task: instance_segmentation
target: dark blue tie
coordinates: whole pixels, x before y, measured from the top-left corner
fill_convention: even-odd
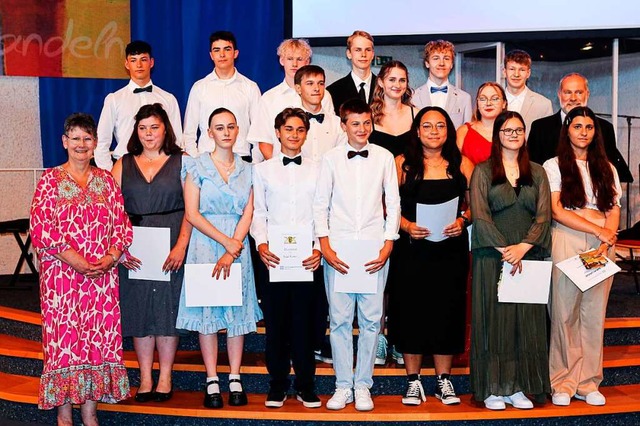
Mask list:
[[[430,87],[430,93],[432,93],[441,92],[446,94],[448,91],[448,86],[436,87],[432,87],[434,86]]]

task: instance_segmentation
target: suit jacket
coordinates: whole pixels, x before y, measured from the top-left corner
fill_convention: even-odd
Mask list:
[[[336,115],[339,115],[340,106],[346,101],[355,98],[359,97],[355,82],[352,77],[350,72],[349,74],[328,86],[327,89],[331,94]],[[376,75],[372,73],[372,76],[368,98],[370,104],[371,103],[376,83]]]
[[[445,109],[453,122],[456,129],[466,122],[470,122],[472,118],[473,113],[471,100],[471,96],[466,92],[451,84],[447,84],[448,88],[447,98],[444,110]],[[427,106],[432,106],[430,90],[426,83],[414,91],[412,101],[419,110]]]
[[[536,120],[532,123],[530,135],[528,139],[528,148],[531,161],[542,164],[547,160],[556,156],[556,152],[560,133],[562,125],[561,120],[561,114],[560,111],[552,115]],[[621,182],[633,182],[633,177],[622,155],[617,149],[613,125],[609,122],[601,118],[597,117],[598,122],[602,133],[605,150],[609,161],[613,164],[617,171]]]
[[[522,105],[520,113],[524,119],[527,131],[527,136],[530,134],[532,122],[538,119],[549,116],[553,114],[552,102],[547,98],[529,89]]]

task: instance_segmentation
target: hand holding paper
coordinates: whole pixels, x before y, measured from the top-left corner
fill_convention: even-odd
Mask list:
[[[265,265],[269,268],[274,268],[280,263],[280,259],[273,253],[269,249],[269,244],[263,243],[258,246],[258,250],[260,258]]]
[[[306,259],[302,262],[303,266],[306,270],[315,271],[320,265],[320,261],[321,263],[322,256],[320,251],[316,249],[313,249],[312,255],[308,258]]]
[[[364,265],[366,272],[372,274],[377,272],[383,268],[391,253],[393,246],[393,241],[386,240],[380,252],[378,257],[372,261],[368,262]]]
[[[412,239],[423,239],[429,236],[431,233],[429,229],[420,226],[415,222],[410,222],[406,229],[407,232]]]
[[[349,267],[349,265],[342,261],[337,255],[336,251],[333,250],[329,242],[328,237],[321,237],[320,239],[322,251],[322,254],[328,264],[341,274],[347,274]]]

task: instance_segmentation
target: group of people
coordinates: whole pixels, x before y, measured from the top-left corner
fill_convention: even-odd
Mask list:
[[[31,235],[40,260],[44,361],[38,405],[45,409],[58,407],[58,424],[71,424],[71,404],[80,404],[84,425],[97,424],[96,401],[115,402],[131,396],[122,356],[122,336],[132,337],[141,373],[135,400],[165,402],[173,395],[171,375],[181,329],[198,332],[206,376],[203,405],[211,409],[225,406],[218,374],[218,332],[225,330],[230,370],[226,403],[234,407],[248,404],[240,373],[245,338],[264,316],[266,332],[265,360],[271,380],[265,406],[282,407],[289,393],[291,364],[295,372],[294,395],[308,409],[322,406],[315,390],[315,353],[323,346],[328,314],[336,390],[325,406],[336,411],[355,401],[356,410],[372,410],[373,365],[386,362],[388,337],[395,360],[406,367],[407,387],[401,403],[418,406],[426,398],[420,375],[424,355],[433,357],[437,377],[434,395],[446,405],[460,403],[450,379],[453,356],[465,351],[467,283],[472,276],[470,380],[474,398],[490,409],[534,407],[527,394],[542,402],[550,392],[555,405],[568,405],[573,396],[595,406],[606,403],[600,391],[604,318],[611,278],[583,293],[556,267],[553,271],[549,306],[498,302],[497,289],[504,261],[512,266],[511,273],[522,272],[523,260],[553,259],[554,264],[592,247],[611,257],[619,222],[620,176],[629,172],[609,133],[611,124],[596,117],[586,105],[589,95],[587,79],[576,73],[563,77],[557,91],[562,110],[552,115],[551,102],[526,86],[532,59],[523,51],[510,52],[505,59],[506,89],[491,81],[479,86],[473,110],[471,96],[448,82],[455,55],[453,44],[442,40],[428,42],[423,53],[429,81],[414,92],[410,87],[408,70],[399,60],[385,63],[376,77],[371,71],[373,37],[357,30],[348,38],[346,53],[353,71],[325,89],[325,70],[310,63],[311,49],[304,40],[286,39],[278,49],[285,80],[261,96],[257,85],[235,70],[238,48],[232,33],[220,30],[209,37],[214,70],[191,88],[183,130],[176,98],[151,83],[152,53],[149,44],[137,40],[127,45],[125,66],[132,77],[127,87],[107,96],[98,126],[88,114],[74,114],[66,119],[62,139],[69,161],[45,172],[37,187],[31,209]],[[211,276],[227,279],[235,262],[241,264],[242,306],[187,307],[184,280],[184,264],[216,263]],[[133,238],[132,226],[170,228],[171,249],[162,267],[171,282],[131,279],[128,274],[142,265],[128,250]],[[273,282],[268,271],[279,266],[282,256],[271,247],[269,234],[274,227],[308,230],[314,242],[301,266],[311,274],[312,281]],[[450,202],[457,203],[455,220],[438,232],[417,225],[417,205]],[[341,278],[352,270],[375,274],[375,283],[366,291],[341,289]],[[347,244],[364,240],[375,253],[361,265],[349,264]],[[355,368],[352,328],[356,312],[359,330]],[[161,367],[156,384],[152,371],[155,350]],[[547,313],[551,317],[550,341],[547,337]],[[470,248],[467,228],[473,222]],[[112,137],[118,145],[110,153]]]

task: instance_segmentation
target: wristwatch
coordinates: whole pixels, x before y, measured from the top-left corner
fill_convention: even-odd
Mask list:
[[[469,218],[467,218],[464,214],[460,216],[463,220],[464,226],[467,227],[472,224]]]

